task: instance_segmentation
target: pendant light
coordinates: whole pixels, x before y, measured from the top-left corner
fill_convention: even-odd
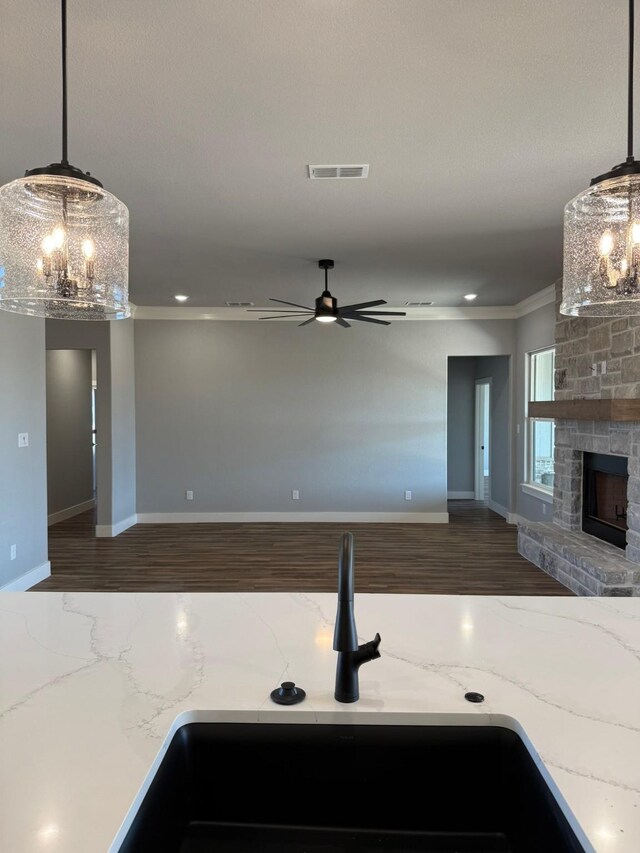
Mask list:
[[[634,0],[629,0],[629,29],[627,131],[627,159],[609,171],[593,179],[589,187],[566,205],[564,220],[564,252],[563,295],[560,312],[567,315],[603,317],[640,314],[640,163],[633,156],[633,80],[634,58]]]
[[[130,316],[128,297],[128,211],[126,206],[103,188],[99,180],[69,163],[67,153],[67,65],[66,0],[61,0],[62,36],[62,157],[60,162],[26,171],[25,176],[0,188],[0,309],[16,313],[48,318],[92,320],[122,319]]]

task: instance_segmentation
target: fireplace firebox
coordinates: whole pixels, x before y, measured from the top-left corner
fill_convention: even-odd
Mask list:
[[[627,497],[628,461],[627,457],[584,452],[583,457],[583,499],[582,530],[623,549],[626,547],[627,515]]]

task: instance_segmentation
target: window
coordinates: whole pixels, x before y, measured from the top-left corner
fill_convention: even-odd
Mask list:
[[[554,449],[555,423],[553,419],[541,419],[527,418],[526,475],[527,484],[551,493],[553,489],[554,475]],[[550,348],[528,354],[528,401],[546,401],[553,400],[555,359],[555,348]]]

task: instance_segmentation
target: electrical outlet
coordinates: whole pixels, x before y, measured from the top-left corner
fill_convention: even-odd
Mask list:
[[[187,501],[193,501],[194,499],[194,492],[191,490],[187,490],[185,493],[185,497]]]
[[[606,361],[602,361],[601,364],[601,374],[603,374],[603,375],[607,373],[607,363]]]
[[[291,494],[292,500],[299,500],[300,498],[300,494],[299,490],[292,490]]]
[[[410,490],[405,490],[404,494],[404,498],[407,502],[408,501],[412,500],[412,491]]]
[[[17,557],[17,548],[16,544],[14,544],[10,546],[10,560],[15,560]]]
[[[18,436],[18,448],[24,448],[29,446],[29,433],[19,433]]]

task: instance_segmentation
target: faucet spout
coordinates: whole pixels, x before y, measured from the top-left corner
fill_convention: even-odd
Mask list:
[[[353,534],[345,533],[342,538],[338,567],[338,603],[334,634],[333,649],[340,652],[355,652],[358,648],[358,643],[354,612],[354,571],[353,548]]]
[[[380,657],[379,647],[381,639],[378,633],[372,641],[359,645],[358,643],[354,612],[354,578],[353,537],[351,533],[345,533],[342,538],[338,570],[338,604],[334,635],[333,647],[338,653],[335,692],[335,699],[340,702],[351,703],[359,700],[359,669],[362,664]]]

